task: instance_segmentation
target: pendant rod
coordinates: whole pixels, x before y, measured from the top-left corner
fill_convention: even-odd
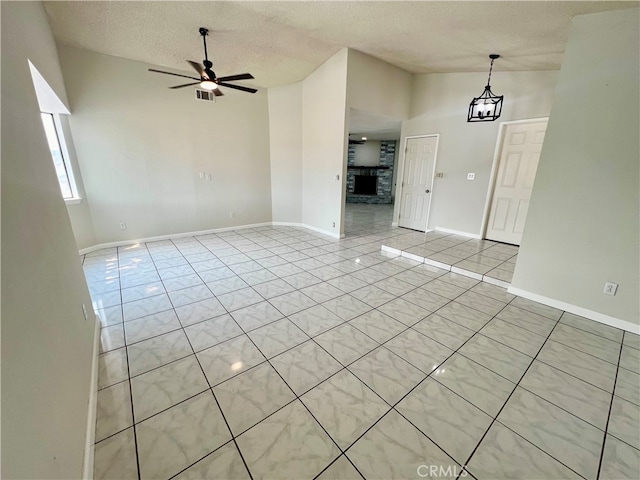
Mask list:
[[[488,56],[491,58],[490,70],[489,72],[487,86],[490,86],[490,82],[492,71],[493,66],[495,59],[499,58],[501,56],[497,54],[492,54]]]

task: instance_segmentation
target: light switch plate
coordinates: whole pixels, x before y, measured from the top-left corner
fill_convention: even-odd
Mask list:
[[[615,295],[617,291],[618,285],[618,284],[611,282],[606,282],[603,291],[604,294],[613,295]]]

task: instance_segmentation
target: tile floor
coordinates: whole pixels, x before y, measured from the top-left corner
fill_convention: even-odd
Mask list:
[[[397,238],[390,238],[384,245],[383,249],[400,254],[409,258],[473,278],[506,288],[510,285],[515,268],[518,252],[518,247],[489,240],[477,240],[466,237],[434,231],[425,234],[416,232],[412,235],[408,235]]]
[[[640,470],[640,337],[508,294],[505,289],[404,258],[381,253],[381,244],[411,242],[416,233],[389,227],[383,209],[347,206],[348,237],[340,242],[304,229],[280,226],[248,229],[127,246],[95,252],[83,258],[85,272],[102,326],[94,478],[320,479],[465,477],[482,479],[637,478]]]

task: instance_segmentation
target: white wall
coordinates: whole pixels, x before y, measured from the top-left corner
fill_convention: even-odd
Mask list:
[[[148,72],[151,65],[68,47],[60,47],[60,57],[71,108],[70,125],[90,208],[96,243],[102,243],[271,221],[271,192],[269,158],[269,127],[267,95],[263,89],[254,95],[224,88],[225,96],[212,103],[195,100],[193,87],[170,91],[167,87],[181,83],[171,77]],[[74,215],[74,230],[86,229]],[[211,182],[199,178],[200,172],[212,174]],[[127,230],[119,230],[120,222],[126,222]]]
[[[480,234],[484,206],[489,184],[489,179],[500,122],[548,116],[551,110],[552,96],[557,77],[557,71],[517,72],[494,72],[491,80],[493,93],[505,96],[501,118],[495,122],[477,123],[466,123],[469,102],[481,93],[486,83],[487,73],[463,73],[414,75],[410,120],[403,122],[401,140],[398,146],[400,154],[394,218],[396,222],[400,209],[401,189],[400,185],[403,173],[405,138],[414,135],[440,134],[437,156],[436,171],[444,173],[444,177],[435,179],[428,228],[441,227],[474,234]],[[476,174],[474,181],[466,181],[466,175],[471,172]]]
[[[639,323],[639,244],[639,160],[640,156],[639,137],[639,36],[638,9],[575,17],[554,97],[553,113],[550,118],[533,191],[521,247],[512,285],[517,288],[629,322],[637,327]],[[602,295],[605,281],[620,283],[617,296]]]
[[[302,187],[303,209],[302,213],[303,223],[338,237],[342,231],[341,220],[344,203],[344,178],[346,171],[347,127],[346,114],[347,57],[348,49],[343,49],[328,60],[303,81],[302,135],[303,141],[303,178]]]
[[[411,104],[411,89],[412,75],[406,71],[358,51],[350,49],[348,51],[347,103],[349,108],[354,108],[371,113],[402,120],[408,117]]]
[[[272,218],[274,222],[286,222],[301,223],[302,217],[302,82],[284,86],[271,88],[268,91],[270,148]]]
[[[87,198],[87,194],[83,181],[71,130],[69,124],[69,115],[60,115],[60,123],[62,127],[62,132],[67,149],[69,163],[73,172],[78,193],[82,200],[80,203],[67,203],[67,210],[73,229],[74,235],[76,242],[80,248],[97,244],[90,207]]]
[[[2,395],[2,478],[81,478],[90,385],[95,317],[85,321],[81,306],[84,302],[91,311],[91,302],[81,268],[76,245],[45,137],[27,59],[30,59],[62,101],[67,102],[55,44],[42,5],[38,2],[1,2],[2,34],[1,70],[2,124]]]
[[[359,166],[378,166],[380,163],[380,158],[381,142],[374,140],[368,140],[363,144],[359,145],[355,145],[354,156],[354,165]]]

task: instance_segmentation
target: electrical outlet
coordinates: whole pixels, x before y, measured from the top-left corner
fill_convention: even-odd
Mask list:
[[[212,179],[212,175],[208,173],[205,175],[206,181],[211,181]]]
[[[230,211],[229,214],[230,218],[234,218],[235,216],[235,211]]]
[[[610,282],[606,282],[604,286],[603,293],[605,294],[614,296],[617,292],[618,284]]]
[[[437,172],[435,175],[436,178],[443,178],[444,174],[443,172]]]
[[[88,320],[88,315],[87,313],[85,304],[83,302],[82,306],[82,310],[84,317],[85,321]]]
[[[467,180],[474,180],[475,178],[475,173],[468,173],[467,176]]]
[[[335,222],[332,222],[332,227],[335,228],[336,224]]]
[[[119,225],[121,230],[126,230],[127,227],[125,222],[121,222]]]

